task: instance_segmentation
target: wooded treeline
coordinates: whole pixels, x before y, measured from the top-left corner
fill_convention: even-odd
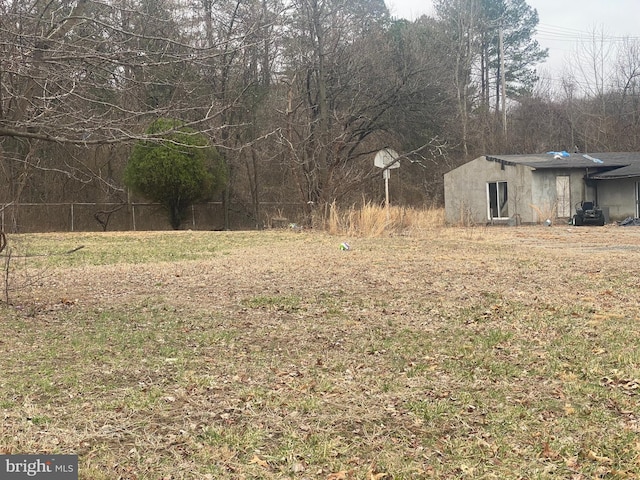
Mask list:
[[[442,174],[467,160],[486,153],[527,153],[578,147],[584,151],[632,151],[640,149],[640,44],[632,38],[617,44],[615,67],[604,69],[582,67],[566,78],[540,83],[535,68],[547,56],[534,39],[538,15],[524,0],[436,0],[436,16],[410,21],[393,19],[381,0],[0,0],[0,202],[126,202],[129,198],[121,177],[133,145],[156,118],[178,118],[195,131],[205,134],[223,156],[230,171],[222,199],[227,208],[240,208],[259,224],[261,202],[300,202],[308,212],[332,202],[349,205],[364,199],[379,203],[385,196],[380,171],[372,165],[375,152],[389,146],[404,155],[395,175],[394,202],[416,206],[442,204]],[[579,65],[597,65],[605,47],[596,43]]]

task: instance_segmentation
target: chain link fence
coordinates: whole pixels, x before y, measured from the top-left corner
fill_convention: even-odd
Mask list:
[[[0,231],[15,233],[53,232],[64,231],[124,231],[171,230],[166,212],[160,204],[148,203],[22,203],[10,202],[0,206]],[[291,223],[302,223],[304,219],[304,209],[301,203],[260,203],[257,215],[254,206],[231,205],[227,212],[229,229],[248,229],[277,228],[286,226]],[[221,230],[225,228],[225,210],[221,201],[193,205],[189,210],[189,214],[182,224],[182,229],[203,230]]]

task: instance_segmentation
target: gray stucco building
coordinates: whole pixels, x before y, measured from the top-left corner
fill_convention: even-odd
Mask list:
[[[533,223],[542,222],[549,218],[553,220],[569,220],[575,212],[575,205],[583,201],[593,201],[606,212],[607,220],[621,220],[629,217],[640,218],[640,153],[582,153],[551,152],[543,154],[521,155],[486,155],[475,159],[449,172],[444,175],[445,213],[447,223]]]

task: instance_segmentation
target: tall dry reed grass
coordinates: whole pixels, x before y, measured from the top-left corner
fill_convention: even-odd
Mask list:
[[[361,237],[380,237],[390,235],[411,235],[418,234],[422,231],[429,231],[445,226],[444,213],[444,208],[419,208],[390,206],[389,208],[369,202],[365,202],[360,206],[353,206],[349,208],[341,208],[333,202],[325,211],[324,216],[319,222],[325,231],[333,235],[345,235]]]
[[[556,202],[552,203],[546,203],[541,206],[530,204],[530,206],[534,211],[537,215],[537,223],[541,223],[548,219],[554,220],[553,219],[557,218],[557,203]]]

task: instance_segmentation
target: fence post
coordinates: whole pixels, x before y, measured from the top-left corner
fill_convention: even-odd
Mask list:
[[[73,201],[70,205],[71,219],[71,232],[75,231],[74,230],[74,204]]]
[[[135,212],[135,204],[131,203],[132,219],[132,223],[133,231],[136,231],[136,227]]]

